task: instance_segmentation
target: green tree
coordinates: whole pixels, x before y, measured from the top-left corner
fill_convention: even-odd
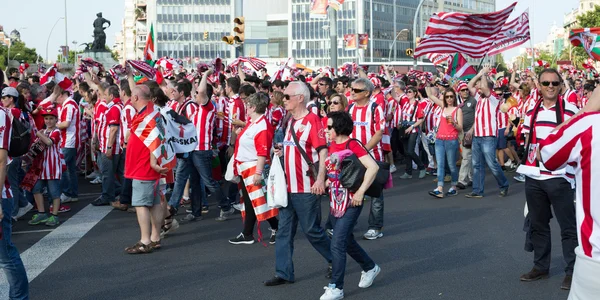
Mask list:
[[[82,51],[77,51],[69,50],[69,53],[67,63],[71,64],[75,64],[77,60],[77,54],[80,54],[84,52]],[[62,61],[63,59],[62,53],[58,53],[60,54],[57,54],[57,61]]]
[[[14,40],[10,48],[10,60],[24,61],[30,64],[36,63],[38,61],[43,61],[42,57],[38,55],[36,49],[27,47],[24,42],[18,40]],[[8,63],[8,47],[0,44],[0,68],[5,69]]]
[[[497,54],[495,57],[497,65],[496,68],[498,73],[499,72],[507,72],[508,70],[508,69],[505,62],[503,57],[502,54]]]

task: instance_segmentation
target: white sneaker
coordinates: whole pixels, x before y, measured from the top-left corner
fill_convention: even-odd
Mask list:
[[[244,204],[240,203],[236,204],[233,204],[232,207],[236,210],[240,211],[244,210]]]
[[[524,183],[525,181],[525,175],[521,174],[517,175],[519,176],[512,177],[518,182]]]
[[[23,216],[30,211],[33,207],[34,206],[30,203],[29,203],[24,207],[19,208],[19,209],[16,216],[14,217],[15,221],[22,217]]]
[[[89,183],[94,184],[101,184],[102,182],[102,181],[101,177],[97,177]]]
[[[344,295],[343,290],[336,288],[335,284],[329,284],[328,286],[324,287],[325,291],[325,292],[320,298],[320,300],[334,300],[343,299]]]
[[[364,239],[369,240],[375,240],[375,239],[383,237],[383,233],[379,230],[371,229],[369,229],[363,236]]]
[[[504,165],[506,167],[508,167],[512,165],[512,161],[511,159],[507,159],[509,160],[505,162]]]
[[[62,204],[63,203],[78,202],[78,198],[66,196],[65,194],[61,194],[60,199]]]
[[[86,176],[85,178],[88,179],[94,179],[100,175],[98,172],[94,171],[93,172]]]
[[[397,170],[396,166],[393,164],[391,164],[390,167],[390,173],[395,173]]]
[[[379,274],[381,270],[379,266],[375,264],[375,267],[371,270],[367,272],[362,271],[362,273],[360,281],[358,285],[361,288],[367,288],[371,286],[375,277]]]

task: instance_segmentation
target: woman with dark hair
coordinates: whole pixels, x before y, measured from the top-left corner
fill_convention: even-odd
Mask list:
[[[148,86],[152,95],[152,102],[161,108],[166,106],[170,99],[169,98],[164,92],[161,88],[156,81],[149,80],[142,83],[147,86]]]
[[[244,221],[243,231],[237,236],[228,241],[232,244],[251,244],[255,243],[253,234],[255,222],[267,221],[271,227],[270,244],[275,244],[275,239],[278,228],[277,209],[268,207],[266,200],[263,172],[265,165],[269,163],[270,157],[270,150],[273,144],[274,130],[265,117],[265,113],[269,104],[269,99],[267,94],[260,92],[247,96],[246,105],[249,121],[243,129],[238,129],[233,157],[235,174],[239,174],[240,178],[239,186],[243,196],[242,216]],[[261,236],[259,227],[259,238]]]
[[[347,254],[361,266],[362,272],[359,287],[364,288],[370,287],[374,279],[380,273],[380,268],[356,241],[353,235],[353,231],[363,207],[364,194],[373,182],[379,168],[376,162],[368,153],[362,144],[357,140],[348,138],[353,130],[354,123],[350,115],[343,111],[336,111],[328,114],[327,133],[328,137],[331,142],[329,148],[329,156],[325,163],[328,173],[328,184],[330,193],[330,217],[334,232],[331,242],[332,262],[332,274],[330,282],[320,299],[342,299]],[[356,156],[366,169],[361,186],[356,192],[352,193],[340,185],[338,179],[342,156],[348,154],[348,150]]]
[[[437,161],[437,173],[438,181],[437,188],[429,192],[429,194],[440,199],[444,197],[443,189],[445,172],[445,164],[447,163],[450,169],[451,177],[451,187],[445,195],[452,196],[457,195],[458,170],[456,165],[459,142],[459,134],[462,130],[463,117],[462,116],[462,110],[458,108],[457,95],[454,89],[450,88],[444,91],[443,96],[443,101],[438,98],[431,93],[429,96],[431,100],[443,109],[437,125],[437,132],[435,144],[435,150]]]
[[[417,144],[417,140],[420,134],[420,126],[426,119],[418,98],[417,89],[413,86],[407,86],[406,96],[410,100],[405,102],[401,109],[401,125],[399,130],[404,130],[404,139],[402,143],[404,147],[406,169],[404,174],[399,178],[404,179],[411,179],[413,170],[412,161],[417,165],[419,172],[419,178],[421,179],[425,177],[425,167],[419,156],[415,153],[415,147]]]

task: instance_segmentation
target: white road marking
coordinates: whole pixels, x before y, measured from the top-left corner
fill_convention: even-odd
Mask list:
[[[49,232],[53,231],[55,229],[53,228],[51,229],[33,230],[26,231],[22,231],[12,232],[13,235],[18,234],[36,233]]]
[[[68,250],[109,213],[114,209],[109,206],[101,206],[97,207],[90,204],[56,228],[24,252],[21,255],[28,277],[30,283],[33,280]],[[0,272],[0,299],[8,299],[8,293],[9,287],[4,272]]]

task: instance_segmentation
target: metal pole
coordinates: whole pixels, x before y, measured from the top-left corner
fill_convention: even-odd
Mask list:
[[[329,11],[330,30],[330,37],[331,47],[330,52],[331,60],[330,67],[337,71],[338,60],[337,57],[337,11],[331,7],[328,8]]]
[[[51,30],[48,37],[46,47],[46,59],[47,63],[49,61],[48,52],[48,46],[51,35],[55,27],[62,18],[63,20],[63,17],[60,17],[55,23],[51,29]]]
[[[370,61],[373,62],[373,51],[374,47],[373,36],[373,0],[370,0],[370,28],[369,39],[371,42],[369,46],[370,50]]]
[[[532,51],[532,56],[531,63],[532,67],[535,63],[534,64],[535,58],[535,50],[533,46],[533,30],[531,30],[530,33],[530,43]],[[535,24],[534,21],[535,4],[535,0],[532,0],[531,20],[530,23],[531,24]]]
[[[416,37],[417,29],[417,21],[419,14],[419,10],[420,8],[423,4],[425,0],[420,0],[420,1],[416,9],[415,14],[413,21],[413,51],[416,50],[416,41],[417,35]],[[413,65],[413,69],[415,69],[416,71],[417,65],[417,61],[416,56],[415,58],[413,54],[413,60],[414,58]]]
[[[395,34],[397,31],[396,21],[397,19],[397,15],[396,0],[394,0],[393,7],[393,23],[394,28],[393,29]],[[396,42],[398,38],[399,33],[397,33],[395,38],[391,46],[389,50],[394,52],[394,61],[398,60],[397,59],[397,58]],[[391,51],[388,58],[388,61],[391,62]]]
[[[67,22],[67,0],[64,0],[65,12],[64,20],[65,22],[65,45],[67,52],[65,58],[64,56],[65,63],[68,63],[68,42],[68,38],[67,31],[68,27]]]
[[[404,29],[402,30],[396,34],[395,38],[391,46],[390,47],[390,51],[393,47],[394,48],[394,52],[396,52],[395,50],[395,46],[399,36],[401,33],[407,31],[408,33],[408,29]],[[391,61],[391,51],[389,54],[388,60]],[[395,55],[394,55],[395,57],[397,56]]]

